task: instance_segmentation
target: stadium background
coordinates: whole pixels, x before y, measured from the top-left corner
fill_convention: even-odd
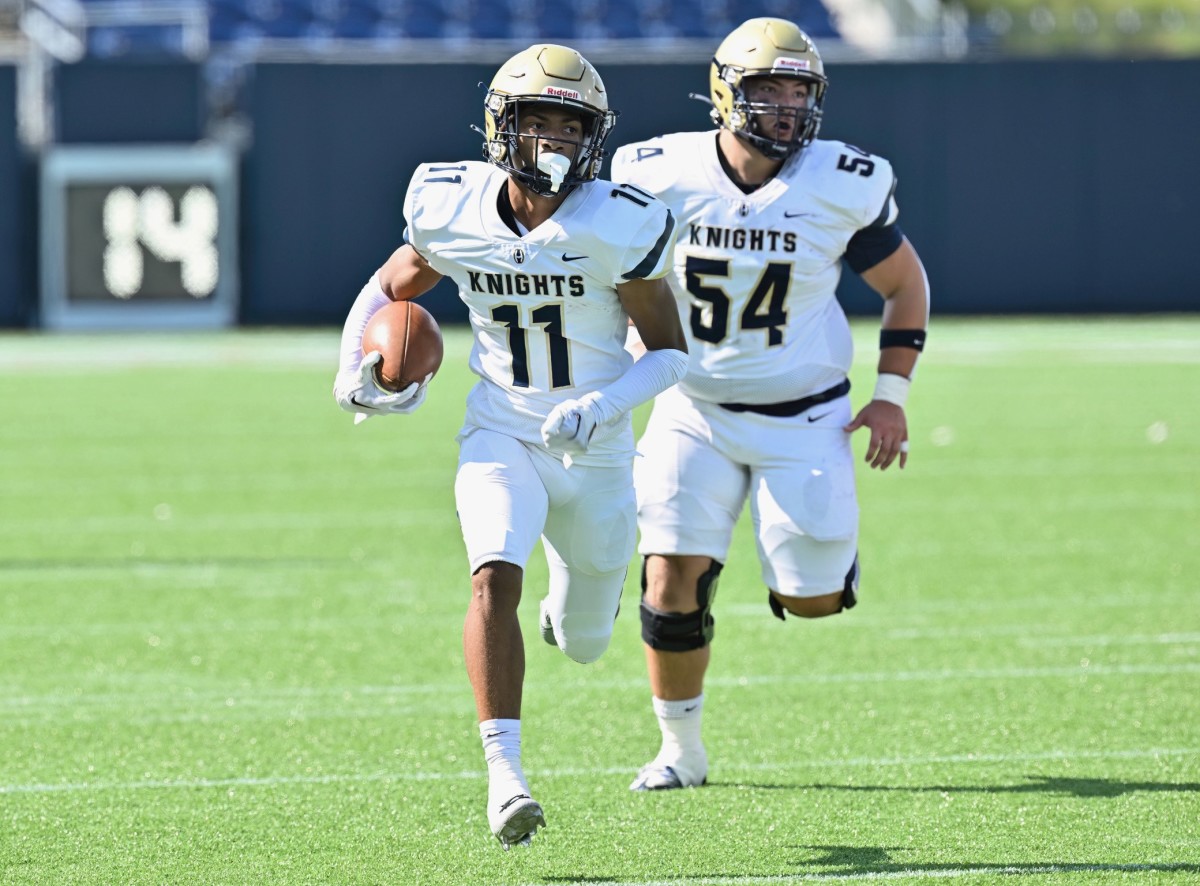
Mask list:
[[[826,57],[831,82],[822,134],[889,157],[899,171],[902,226],[922,252],[942,314],[1188,311],[1200,306],[1200,251],[1193,248],[1200,183],[1200,116],[1193,112],[1200,71],[1194,52],[1200,8],[1091,4],[1093,19],[1054,15],[1054,4],[979,6],[878,4],[875,33],[836,5],[787,2],[740,4],[667,2],[473,5],[453,2],[195,3],[126,4],[89,0],[70,13],[34,0],[8,1],[7,63],[0,72],[0,326],[22,328],[42,325],[39,294],[48,283],[38,255],[61,233],[40,230],[39,179],[47,157],[62,146],[222,144],[237,160],[237,258],[220,269],[238,282],[237,320],[246,325],[337,325],[362,280],[401,239],[401,198],[415,163],[479,158],[482,89],[500,60],[535,39],[574,42],[597,63],[621,114],[613,145],[663,132],[707,127],[706,108],[686,95],[707,90],[707,60],[725,27],[747,14],[788,13],[811,29]],[[848,274],[840,292],[850,313],[877,313],[877,299]],[[462,318],[461,306],[445,282],[425,300],[442,320]]]
[[[254,0],[188,7],[169,0],[1,2],[0,147],[0,798],[0,884],[191,883],[666,886],[759,886],[782,883],[1195,884],[1200,876],[1200,606],[1200,496],[1200,315],[1130,313],[1196,307],[1197,0],[981,0],[975,5],[869,0],[867,17],[829,15],[842,39],[821,38],[832,78],[826,133],[890,155],[900,171],[903,220],[934,277],[934,328],[909,415],[914,457],[904,472],[859,470],[865,593],[852,615],[810,624],[770,617],[747,518],[722,577],[718,640],[705,711],[710,787],[680,796],[631,794],[628,780],[657,744],[637,619],[638,569],[631,569],[611,650],[585,669],[540,642],[536,606],[548,579],[543,556],[532,557],[524,600],[526,768],[552,820],[530,853],[501,852],[486,823],[484,768],[460,639],[467,588],[453,486],[470,332],[447,329],[448,358],[419,417],[354,425],[329,396],[340,318],[366,275],[399,238],[402,188],[417,159],[478,156],[479,81],[541,22],[561,23],[563,3],[499,0],[521,33],[472,42],[487,3],[447,0],[436,38],[397,37],[433,7],[403,0]],[[126,165],[165,141],[176,155],[199,138],[237,158],[234,237],[241,329],[167,333],[148,327],[149,283],[183,271],[163,261],[119,313],[144,325],[128,333],[67,335],[46,331],[39,254],[79,258],[103,245],[93,189],[56,236],[39,189],[63,152],[108,147]],[[706,121],[696,102],[717,35],[609,41],[594,33],[616,0],[575,0],[593,56],[624,113],[616,141]],[[854,399],[868,398],[876,354],[879,301],[847,287],[857,351]],[[639,26],[666,28],[669,9],[708,11],[699,23],[719,32],[746,3],[638,0]],[[329,38],[333,15],[348,28],[366,6],[379,38]],[[152,26],[110,22],[165,10],[186,21]],[[1036,310],[1069,315],[953,317],[952,312]],[[269,26],[301,35],[258,39]]]

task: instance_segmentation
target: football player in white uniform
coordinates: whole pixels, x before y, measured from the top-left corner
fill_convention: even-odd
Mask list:
[[[525,565],[540,535],[549,564],[550,587],[541,609],[543,636],[579,663],[595,661],[608,645],[636,535],[636,503],[632,486],[633,436],[630,411],[678,381],[686,367],[686,341],[667,282],[675,223],[666,204],[637,188],[598,179],[606,140],[616,119],[594,66],[573,49],[540,43],[518,54],[501,66],[485,96],[484,152],[488,161],[425,164],[416,169],[404,203],[406,240],[370,280],[353,304],[345,325],[334,397],[344,409],[365,415],[410,413],[425,399],[424,382],[394,394],[378,388],[374,376],[375,354],[361,356],[362,333],[372,314],[390,300],[415,299],[445,275],[456,281],[475,335],[469,366],[480,378],[468,397],[454,490],[471,572],[472,596],[464,626],[464,651],[489,772],[488,822],[503,847],[527,843],[546,821],[522,771],[519,748],[524,651],[517,613]],[[651,350],[636,365],[624,346],[630,320]]]
[[[816,47],[796,25],[780,19],[758,17],[739,26],[720,44],[711,66],[712,117],[719,131],[678,133],[623,147],[615,154],[612,177],[653,192],[673,208],[679,227],[671,282],[689,340],[689,367],[679,386],[658,395],[635,465],[643,564],[642,634],[662,744],[658,755],[640,771],[630,788],[648,790],[702,785],[709,769],[701,732],[704,675],[710,660],[714,596],[737,518],[748,498],[771,611],[806,618],[829,616],[856,603],[858,512],[849,434],[862,427],[870,430],[866,459],[873,469],[906,464],[908,439],[904,402],[928,321],[928,285],[917,254],[896,225],[895,178],[889,162],[845,143],[816,139],[827,81]],[[847,320],[835,296],[842,258],[884,298],[878,383],[871,401],[852,418],[848,391],[853,346]]]

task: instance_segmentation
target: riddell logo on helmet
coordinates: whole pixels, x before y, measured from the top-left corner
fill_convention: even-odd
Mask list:
[[[809,71],[811,67],[809,59],[797,59],[785,57],[778,57],[774,63],[774,68],[778,69],[801,70]]]
[[[543,90],[542,94],[552,96],[577,100],[581,100],[581,95],[578,91],[551,86],[546,86]]]

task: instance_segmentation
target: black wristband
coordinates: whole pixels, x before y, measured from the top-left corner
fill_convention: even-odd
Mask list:
[[[911,348],[919,352],[923,351],[926,338],[926,329],[882,329],[880,333],[880,350],[896,347]]]

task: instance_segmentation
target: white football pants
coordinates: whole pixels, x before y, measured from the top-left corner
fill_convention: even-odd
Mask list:
[[[776,417],[726,410],[715,404],[692,400],[673,387],[657,398],[635,462],[641,554],[701,555],[726,563],[734,526],[748,497],[764,584],[780,595],[809,598],[842,590],[857,553],[858,518],[853,459],[848,434],[841,429],[851,420],[849,396],[815,406],[797,417]]]
[[[472,573],[488,562],[503,561],[524,568],[540,535],[549,565],[550,585],[546,604],[559,648],[576,662],[596,661],[609,644],[636,533],[636,501],[633,493],[631,464],[624,458],[604,466],[572,464],[569,468],[540,446],[482,428],[467,428],[460,436],[460,455],[455,487],[457,509]]]

